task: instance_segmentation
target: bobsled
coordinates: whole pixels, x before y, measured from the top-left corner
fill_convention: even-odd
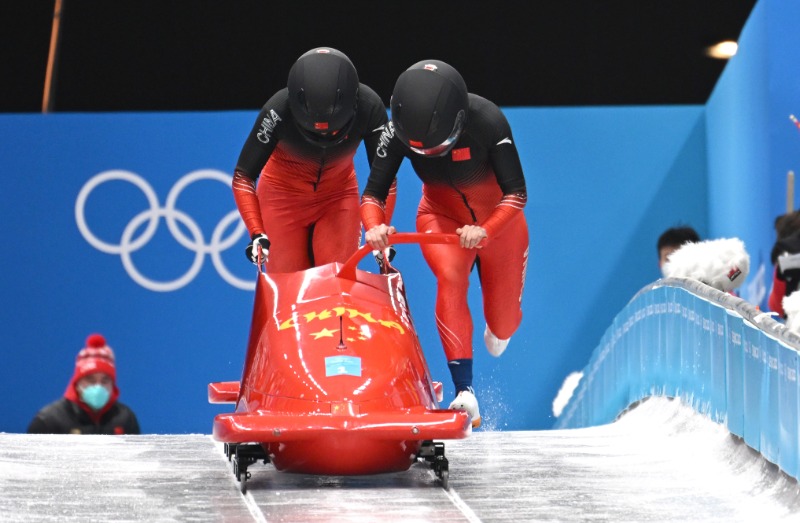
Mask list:
[[[345,263],[332,263],[293,273],[267,273],[259,266],[249,338],[241,381],[209,383],[208,396],[211,403],[235,403],[234,412],[215,416],[212,436],[223,444],[243,493],[250,475],[247,467],[259,461],[273,464],[278,471],[319,475],[361,475],[403,471],[418,461],[429,464],[445,489],[449,479],[449,467],[442,440],[466,438],[472,431],[471,420],[465,411],[440,408],[442,384],[433,382],[411,316],[401,274],[385,259],[378,274],[358,269],[359,262],[373,251],[365,244]],[[458,244],[458,236],[451,234],[398,233],[390,236],[392,243]]]

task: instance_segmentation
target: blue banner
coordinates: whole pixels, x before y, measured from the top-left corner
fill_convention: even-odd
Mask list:
[[[145,433],[209,432],[213,416],[225,408],[206,404],[207,383],[240,378],[253,303],[254,266],[244,258],[245,234],[229,188],[233,167],[258,111],[211,113],[160,113],[0,115],[1,213],[6,232],[4,256],[0,260],[0,294],[4,313],[0,391],[15,407],[0,420],[0,431],[22,432],[38,409],[61,395],[71,376],[75,356],[91,332],[103,333],[116,353],[121,400],[135,409]],[[473,319],[474,381],[486,429],[543,429],[553,425],[551,404],[565,375],[582,367],[611,319],[632,293],[658,274],[653,253],[641,249],[680,214],[702,230],[705,226],[704,187],[684,195],[685,182],[705,178],[703,106],[628,108],[506,108],[530,192],[525,212],[531,230],[528,280],[522,302],[524,322],[501,358],[494,358],[484,349],[481,287],[476,270],[472,275],[468,298]],[[416,326],[433,378],[443,382],[445,402],[455,395],[434,318],[436,283],[417,247],[399,247],[395,264],[403,273]],[[400,231],[414,230],[421,183],[405,161],[398,175],[398,198],[393,223]],[[577,256],[554,256],[576,229],[584,231],[582,249],[596,253],[591,266],[593,278],[549,278],[541,275],[586,273],[586,261]],[[356,173],[362,190],[368,173],[363,146],[356,155]],[[583,210],[591,204],[596,217],[587,224]],[[620,188],[599,201],[595,196],[611,186]],[[574,154],[591,148],[596,154]]]

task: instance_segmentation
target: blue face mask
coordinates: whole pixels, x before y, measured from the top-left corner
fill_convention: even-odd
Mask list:
[[[102,409],[108,402],[110,398],[110,393],[108,389],[102,385],[96,384],[95,385],[91,385],[84,388],[80,391],[80,396],[83,402],[87,404],[91,408],[96,411]]]

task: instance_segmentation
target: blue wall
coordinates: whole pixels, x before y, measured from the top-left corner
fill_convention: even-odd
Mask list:
[[[789,119],[790,113],[800,117],[800,34],[796,28],[800,15],[800,3],[777,0],[763,0],[757,3],[739,39],[739,52],[728,64],[707,104],[709,199],[709,232],[712,237],[737,236],[743,240],[751,256],[751,274],[741,296],[754,303],[764,306],[763,293],[768,290],[772,272],[769,255],[775,237],[773,223],[777,216],[786,212],[786,173],[791,170],[800,178],[800,132]],[[762,283],[758,270],[763,262],[766,284]],[[800,179],[795,192],[794,209],[800,192]]]
[[[253,297],[245,282],[254,280],[254,269],[243,257],[244,237],[230,214],[236,211],[228,185],[219,181],[229,175],[256,112],[223,113],[0,115],[1,214],[5,229],[0,288],[3,316],[0,394],[7,399],[0,422],[0,431],[22,432],[37,409],[60,396],[72,372],[74,357],[89,332],[103,332],[117,354],[121,399],[135,409],[145,432],[172,433],[209,432],[213,415],[228,409],[206,404],[206,383],[240,378]],[[475,321],[476,384],[486,429],[540,429],[552,426],[550,404],[566,374],[583,366],[609,322],[635,291],[658,276],[655,240],[663,229],[680,222],[691,223],[703,234],[708,233],[704,107],[630,107],[622,108],[507,109],[526,173],[531,200],[526,210],[531,232],[531,250],[522,327],[501,359],[491,358],[483,348],[480,295],[477,280],[469,295]],[[411,306],[434,378],[443,380],[448,401],[453,391],[433,322],[434,281],[415,247],[405,247],[396,262],[407,280]],[[400,174],[400,193],[395,225],[402,230],[411,230],[421,185],[406,162]],[[173,208],[178,231],[172,233],[162,217],[170,191],[188,181],[191,172],[201,178],[182,189]],[[131,181],[104,181],[88,192],[87,185],[103,173],[122,170],[114,175]],[[83,194],[86,229],[82,233],[76,219],[76,204]],[[114,251],[124,237],[133,244],[129,258]],[[362,150],[357,163],[362,188],[367,171]],[[148,231],[147,210],[151,208],[154,228]],[[145,194],[151,193],[157,202],[152,208]]]

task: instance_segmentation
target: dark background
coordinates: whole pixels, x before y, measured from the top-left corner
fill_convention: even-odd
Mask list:
[[[502,2],[415,0],[396,1],[220,0],[173,1],[165,0],[63,0],[59,59],[52,102],[54,111],[116,111],[256,109],[285,84],[290,65],[301,53],[320,45],[332,46],[348,54],[357,67],[361,81],[371,86],[388,102],[395,79],[407,66],[426,58],[443,59],[460,70],[471,90],[504,106],[636,105],[641,104],[704,104],[726,63],[705,56],[704,48],[724,39],[736,39],[753,7],[755,0],[562,0]],[[0,106],[2,112],[41,112],[54,0],[7,0],[0,2],[2,79]]]

